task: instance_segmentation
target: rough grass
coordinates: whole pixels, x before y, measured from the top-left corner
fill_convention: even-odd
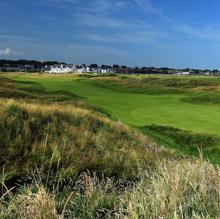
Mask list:
[[[72,93],[65,91],[60,91],[48,92],[44,90],[41,86],[36,83],[32,82],[20,81],[15,83],[14,81],[0,76],[0,98],[8,98],[21,99],[25,99],[26,101],[30,101],[32,100],[40,102],[58,102],[71,101],[76,103],[83,99],[83,98],[80,97]],[[21,87],[27,84],[33,86],[33,87],[25,87],[27,88]],[[34,85],[35,86],[39,87],[38,88],[34,88]]]
[[[190,88],[205,87],[203,86],[209,87],[216,86],[220,84],[220,80],[218,80],[214,77],[171,77],[167,76],[169,77],[151,77],[142,79],[142,81],[149,85],[158,85],[167,87],[178,88]]]
[[[116,218],[120,219],[135,218],[142,218],[146,219],[163,218],[167,219],[172,218],[181,219],[216,218],[220,217],[219,205],[220,193],[219,195],[220,185],[219,180],[220,170],[207,163],[202,161],[183,160],[179,161],[160,162],[156,171],[140,169],[137,173],[139,180],[123,186],[120,180],[116,181],[112,178],[100,178],[95,174],[85,173],[79,176],[74,185],[68,188],[61,193],[55,189],[49,190],[46,186],[39,183],[39,181],[34,181],[31,185],[21,187],[19,191],[15,194],[5,193],[4,197],[0,199],[0,218],[83,218],[87,219],[94,218]]]
[[[220,85],[220,81],[215,78],[193,77],[168,77],[170,76],[164,77],[135,77],[124,76],[120,77],[98,77],[94,78],[94,82],[97,86],[105,88],[111,88],[112,90],[116,90],[122,92],[136,93],[152,95],[158,95],[171,94],[184,93],[189,92],[192,88],[195,89],[207,87],[212,89]],[[104,79],[105,83],[102,83]]]
[[[0,217],[3,218],[9,218],[32,219],[49,219],[47,218],[56,219],[61,218],[61,216],[57,214],[55,198],[53,194],[49,194],[41,184],[41,186],[35,185],[31,185],[33,186],[27,186],[22,188],[19,192],[19,193],[14,196],[13,195],[9,196],[10,198],[5,203],[4,199],[1,199],[0,207],[1,207],[0,213]]]
[[[86,99],[85,98],[77,95],[72,92],[71,92],[64,90],[47,91],[39,84],[35,82],[25,81],[16,81],[0,76],[0,98],[12,98],[17,100],[21,99],[27,101],[25,102],[42,103],[46,103],[44,104],[53,103],[70,103],[76,107],[81,107],[79,108],[87,109],[102,113],[106,116],[110,116],[110,114],[100,107],[98,107],[88,104],[84,101]]]
[[[131,129],[119,122],[113,122],[94,110],[94,108],[88,105],[84,108],[85,104],[81,103],[77,105],[76,103],[71,101],[67,102],[48,101],[46,105],[45,101],[47,100],[48,92],[41,92],[37,93],[41,97],[35,99],[30,97],[31,92],[27,94],[26,89],[22,89],[15,86],[12,81],[2,78],[2,93],[6,96],[10,93],[14,95],[14,99],[0,99],[0,146],[0,157],[1,155],[0,167],[5,167],[6,180],[9,184],[23,176],[25,170],[29,170],[35,167],[44,167],[45,171],[50,170],[53,174],[59,166],[59,174],[64,178],[76,176],[82,172],[88,170],[109,176],[134,178],[138,163],[145,165],[154,166],[155,161],[154,156],[156,152],[159,157],[172,154],[162,150],[147,137],[140,133]],[[23,98],[17,94],[24,92]],[[36,90],[32,93],[36,95]]]
[[[98,87],[105,88],[113,90],[124,93],[142,94],[153,95],[161,95],[170,94],[181,93],[185,92],[183,91],[177,87],[177,88],[172,87],[170,86],[166,86],[163,84],[158,84],[150,83],[151,81],[155,81],[150,78],[148,80],[144,79],[143,80],[130,78],[124,78],[100,77],[102,78],[93,79],[93,84]],[[103,80],[105,81],[103,84]]]
[[[209,92],[203,93],[203,92],[201,93],[194,93],[183,98],[181,98],[181,100],[187,102],[195,104],[214,104],[219,105],[220,103],[220,92]]]
[[[211,132],[218,135],[220,134],[219,121],[220,117],[218,105],[208,104],[193,104],[180,99],[194,92],[194,88],[172,87],[163,86],[161,81],[172,80],[176,81],[180,80],[187,81],[195,80],[202,81],[200,84],[207,80],[215,81],[216,85],[220,80],[216,77],[164,77],[160,76],[156,77],[146,76],[126,76],[127,79],[123,79],[119,76],[109,77],[98,77],[91,79],[82,78],[77,75],[52,75],[44,74],[40,75],[30,74],[8,74],[7,77],[14,79],[16,84],[20,81],[29,83],[33,82],[36,84],[26,84],[20,83],[19,86],[36,88],[40,89],[44,89],[48,92],[60,90],[70,92],[84,98],[83,101],[102,108],[114,119],[120,120],[124,123],[137,127],[153,124],[159,124],[176,127],[181,129],[190,130],[197,132]],[[144,87],[141,92],[146,89],[147,93],[133,93],[133,91],[143,85]],[[117,81],[118,85],[116,87],[109,85],[109,81]],[[141,81],[145,79],[155,81],[153,85],[150,85],[150,82],[145,83]],[[175,92],[167,94],[163,89],[172,89]],[[213,88],[213,86],[195,87],[199,89]],[[148,95],[148,92],[154,92],[155,94]],[[106,87],[100,87],[97,83],[97,81],[100,85]],[[123,86],[127,87],[124,90]]]
[[[191,218],[220,218],[219,206],[220,194],[220,168],[205,161],[178,155],[173,151],[165,149],[152,141],[148,136],[134,130],[119,122],[115,122],[95,111],[95,108],[82,102],[78,103],[78,97],[74,96],[64,101],[58,101],[53,95],[69,96],[69,93],[55,93],[26,89],[15,85],[13,81],[6,80],[0,84],[1,89],[0,108],[0,196],[0,218],[38,219],[43,218],[124,218],[150,218],[154,219],[161,218],[169,219],[174,218],[180,219]],[[198,134],[170,127],[154,126],[143,127],[148,134],[155,135],[168,142],[194,152],[199,148],[212,153],[216,152],[215,146],[219,141],[219,136]]]
[[[205,133],[197,133],[190,131],[175,128],[167,126],[153,125],[149,125],[151,126],[146,126],[141,128],[141,129],[144,133],[153,137],[157,140],[159,144],[163,144],[169,147],[169,148],[173,148],[182,153],[199,157],[201,152],[203,153],[204,158],[214,163],[219,163],[220,147],[220,137],[216,135]]]
[[[0,167],[5,166],[7,180],[11,182],[17,178],[22,174],[24,169],[30,169],[34,167],[44,167],[46,172],[49,168],[53,173],[59,165],[59,171],[63,178],[72,177],[86,170],[95,171],[100,174],[104,174],[108,176],[113,176],[120,177],[124,176],[129,178],[135,177],[135,171],[137,168],[137,162],[152,166],[155,162],[155,153],[157,153],[158,158],[163,155],[169,156],[165,152],[161,151],[150,139],[120,123],[114,122],[97,114],[93,114],[89,111],[74,107],[70,105],[45,105],[25,103],[13,100],[6,100],[4,99],[0,101],[0,119],[1,117],[0,127],[1,131],[0,136],[0,145],[1,143],[0,154],[1,158]]]

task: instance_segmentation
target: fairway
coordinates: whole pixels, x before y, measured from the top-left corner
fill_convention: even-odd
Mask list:
[[[81,78],[77,76],[71,75],[64,76],[44,75],[12,74],[7,76],[17,81],[35,82],[37,84],[24,84],[20,83],[19,86],[28,86],[33,88],[44,89],[48,91],[66,91],[71,92],[87,99],[85,100],[93,105],[100,107],[110,113],[113,119],[121,121],[131,126],[138,127],[154,124],[173,127],[196,132],[209,133],[220,135],[220,127],[219,123],[220,119],[220,105],[200,104],[196,104],[185,102],[181,100],[186,94],[178,93],[159,95],[152,95],[128,92],[121,92],[118,90],[106,87],[102,87],[96,86],[93,79],[85,78]],[[101,83],[106,84],[105,79]]]

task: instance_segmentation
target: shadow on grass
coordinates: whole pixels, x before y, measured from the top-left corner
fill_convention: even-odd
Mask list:
[[[197,133],[176,128],[168,126],[164,126],[152,124],[138,128],[144,133],[150,136],[159,143],[169,148],[175,149],[178,152],[187,155],[199,157],[202,154],[204,158],[209,160],[213,163],[220,163],[220,137],[216,135],[207,133]]]

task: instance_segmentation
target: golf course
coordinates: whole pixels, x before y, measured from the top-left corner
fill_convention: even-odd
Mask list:
[[[122,122],[151,136],[158,141],[166,146],[174,148],[178,151],[184,152],[190,154],[198,154],[198,148],[214,162],[219,162],[218,153],[220,150],[220,127],[219,123],[220,119],[220,80],[216,77],[207,77],[155,76],[144,76],[136,75],[131,76],[127,75],[99,76],[71,74],[63,75],[35,74],[21,74],[8,74],[4,76],[15,81],[19,87],[31,90],[42,90],[48,92],[65,92],[76,97],[81,101],[88,103],[100,109],[107,114],[112,119]]]
[[[0,148],[0,218],[6,219],[11,218],[55,218],[59,219],[70,218],[83,218],[87,219],[98,218],[132,219],[141,218],[175,218],[179,219],[186,218],[220,218],[219,206],[220,194],[220,185],[219,181],[220,171],[219,165],[220,159],[220,81],[218,77],[209,77],[153,75],[117,75],[22,73],[0,73]]]

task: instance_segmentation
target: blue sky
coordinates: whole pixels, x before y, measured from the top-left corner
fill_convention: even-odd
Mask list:
[[[81,63],[116,64],[134,66],[174,67],[209,68],[220,68],[220,16],[219,12],[220,4],[220,0],[116,0],[0,0],[0,59],[24,59],[53,60],[64,61],[70,63]]]

